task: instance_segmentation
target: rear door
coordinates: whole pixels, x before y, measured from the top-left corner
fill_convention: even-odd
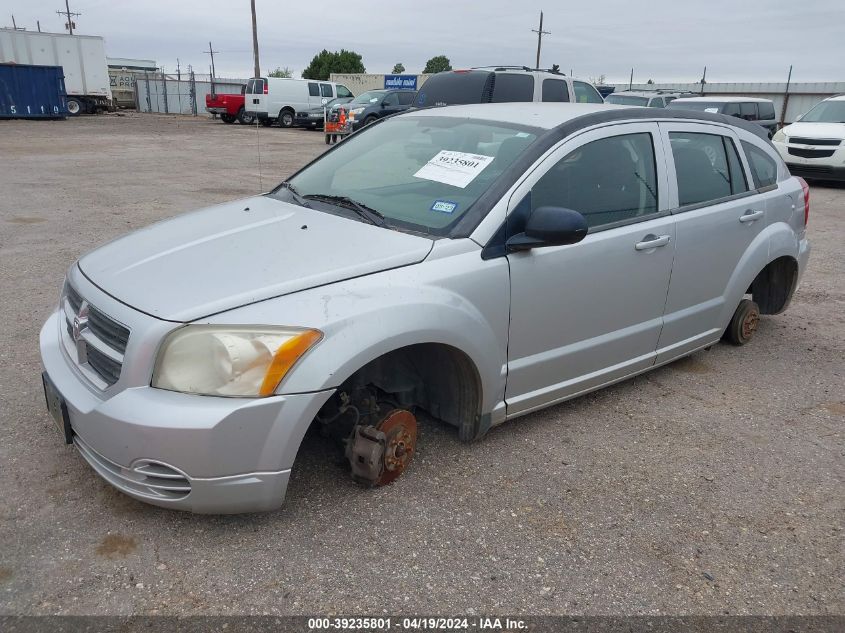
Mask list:
[[[735,134],[728,127],[699,123],[660,123],[670,174],[672,214],[675,219],[676,237],[675,257],[658,351],[657,363],[663,362],[719,340],[739,300],[728,292],[742,259],[766,226],[766,205],[751,185]]]
[[[516,227],[531,210],[547,205],[575,209],[586,217],[590,230],[582,242],[573,245],[541,248],[508,254],[511,274],[511,308],[506,396],[508,415],[518,415],[619,379],[653,365],[660,330],[674,253],[674,228],[667,201],[663,149],[656,123],[631,123],[591,130],[567,141],[549,155],[512,195],[509,224]]]
[[[253,78],[248,81],[245,90],[245,110],[251,112],[267,112],[267,95],[265,91],[267,84],[266,78]]]

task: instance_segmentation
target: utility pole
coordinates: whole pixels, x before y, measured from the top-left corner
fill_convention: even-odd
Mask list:
[[[633,89],[632,88],[633,80],[634,68],[632,67],[630,75],[629,84],[629,90]]]
[[[538,35],[538,39],[536,60],[536,64],[535,68],[539,69],[540,65],[541,44],[542,40],[542,36],[545,34],[550,34],[552,33],[543,30],[543,13],[541,10],[540,15],[539,28],[536,30],[532,28],[532,32],[536,32]]]
[[[211,64],[210,69],[211,73],[210,78],[210,84],[211,94],[214,95],[214,79],[215,75],[214,60],[214,53],[218,53],[221,51],[214,51],[211,43],[209,40],[209,47],[208,51],[203,51],[209,54],[211,59]]]
[[[40,22],[41,21],[37,20],[37,27],[39,34],[41,31]]]
[[[257,31],[257,20],[256,15],[255,0],[251,0],[252,26],[253,47],[254,61],[254,77],[260,77],[260,70],[259,55]]]
[[[58,10],[56,12],[57,14],[66,16],[67,21],[65,27],[65,28],[69,30],[69,34],[73,36],[73,31],[75,24],[73,21],[73,17],[77,17],[81,15],[81,13],[71,12],[69,8],[69,0],[65,0],[66,7],[66,11],[62,11]]]

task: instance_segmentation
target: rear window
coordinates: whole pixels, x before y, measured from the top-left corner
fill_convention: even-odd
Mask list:
[[[525,74],[503,73],[496,74],[493,93],[492,102],[496,103],[519,102],[532,102],[534,91],[534,80],[533,76]]]
[[[606,103],[630,106],[646,106],[648,102],[648,98],[639,96],[615,94],[610,94],[605,100]]]
[[[246,89],[246,94],[263,94],[264,90],[264,84],[265,80],[260,78],[250,79],[247,84]]]
[[[759,119],[764,120],[775,119],[775,111],[773,103],[765,102],[761,102],[758,104],[759,108]]]
[[[419,107],[437,106],[455,104],[476,104],[490,101],[490,94],[494,74],[489,71],[450,71],[433,75],[422,85],[417,94],[415,105]]]

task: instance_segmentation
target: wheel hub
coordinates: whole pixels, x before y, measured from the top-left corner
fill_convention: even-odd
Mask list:
[[[415,450],[417,431],[416,419],[412,413],[406,410],[394,409],[375,427],[385,435],[384,464],[384,469],[380,477],[374,483],[379,486],[390,483],[400,476],[409,465],[413,457]]]

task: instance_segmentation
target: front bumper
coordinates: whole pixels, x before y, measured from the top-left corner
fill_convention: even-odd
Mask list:
[[[839,181],[845,181],[845,142],[838,146],[824,145],[810,145],[793,143],[790,139],[789,143],[781,141],[773,141],[773,144],[786,164],[791,174],[808,179]],[[801,153],[830,154],[816,157],[805,155],[801,156],[789,151]]]
[[[74,366],[60,340],[60,316],[56,311],[41,329],[40,343],[43,366],[66,403],[76,448],[93,469],[108,482],[129,496],[159,506],[202,513],[236,513],[272,510],[282,506],[290,473],[300,442],[312,420],[332,391],[251,399],[196,396],[154,389],[146,385],[126,388],[107,397],[87,383]]]

